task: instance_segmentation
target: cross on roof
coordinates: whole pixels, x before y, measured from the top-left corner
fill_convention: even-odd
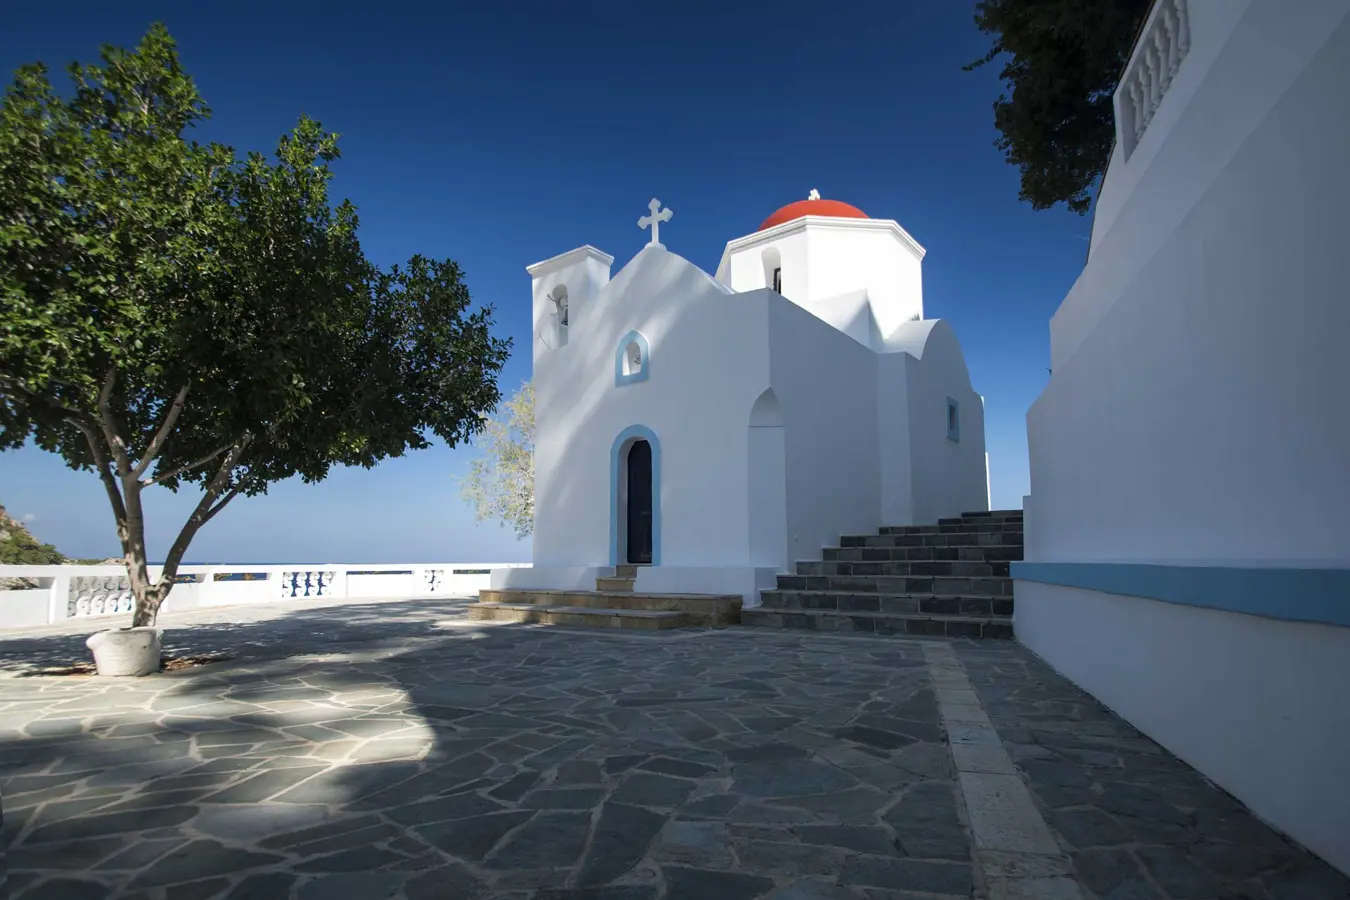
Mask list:
[[[808,200],[820,200],[821,196],[818,190],[813,188],[809,191]]]
[[[651,238],[647,246],[662,246],[659,241],[659,224],[672,219],[673,213],[669,208],[661,209],[661,202],[654,197],[649,203],[650,215],[641,217],[637,222],[641,229],[651,228]]]

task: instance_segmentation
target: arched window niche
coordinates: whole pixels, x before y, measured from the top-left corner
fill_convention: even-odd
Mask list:
[[[620,386],[648,380],[649,375],[650,357],[648,341],[640,332],[630,331],[620,341],[616,350],[615,363],[615,385]]]
[[[764,283],[766,287],[780,294],[783,294],[782,283],[782,264],[780,251],[775,247],[770,247],[763,250],[762,257],[765,279]]]
[[[554,349],[567,345],[568,334],[569,312],[568,290],[566,284],[559,283],[546,295],[551,307],[549,311],[555,320],[552,330],[554,338]]]

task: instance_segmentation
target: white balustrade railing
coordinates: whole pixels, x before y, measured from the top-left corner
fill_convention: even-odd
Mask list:
[[[283,566],[260,565],[209,566],[182,566],[161,612],[166,613],[204,607],[333,598],[387,599],[438,596],[471,596],[490,586],[490,571],[495,568],[515,568],[529,564],[510,563],[502,564],[434,564]],[[16,589],[0,590],[0,631],[51,624],[66,620],[131,615],[133,600],[129,579],[122,566],[50,566],[0,565],[0,579],[25,579]],[[150,577],[158,577],[159,568],[151,566]]]
[[[1132,152],[1147,128],[1190,48],[1191,40],[1187,0],[1156,0],[1116,92],[1118,136],[1127,159]]]

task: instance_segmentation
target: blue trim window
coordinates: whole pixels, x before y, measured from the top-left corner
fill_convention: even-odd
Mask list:
[[[615,385],[620,386],[645,381],[649,378],[650,352],[647,340],[640,332],[630,331],[620,341],[615,353]]]
[[[952,398],[948,397],[946,401],[947,431],[947,439],[953,442],[959,442],[960,434],[959,403]]]

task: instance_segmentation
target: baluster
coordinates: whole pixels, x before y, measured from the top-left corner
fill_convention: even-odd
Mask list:
[[[1172,79],[1172,71],[1168,43],[1161,23],[1153,30],[1153,42],[1156,54],[1159,61],[1159,103],[1166,92]]]
[[[1162,94],[1161,60],[1158,53],[1156,44],[1149,39],[1145,52],[1148,65],[1149,81],[1149,91],[1148,100],[1150,121],[1160,102]]]
[[[1184,0],[1175,0],[1173,7],[1176,13],[1178,24],[1176,34],[1176,42],[1178,50],[1178,59],[1183,58],[1189,49],[1190,41],[1189,20]]]
[[[1164,42],[1166,49],[1166,65],[1169,83],[1174,76],[1180,64],[1180,52],[1178,36],[1178,13],[1175,4],[1169,1],[1164,4],[1160,19],[1161,23],[1161,28],[1165,38]]]
[[[1137,69],[1129,81],[1127,88],[1127,97],[1130,107],[1130,130],[1135,142],[1141,137],[1143,130],[1143,106]]]

